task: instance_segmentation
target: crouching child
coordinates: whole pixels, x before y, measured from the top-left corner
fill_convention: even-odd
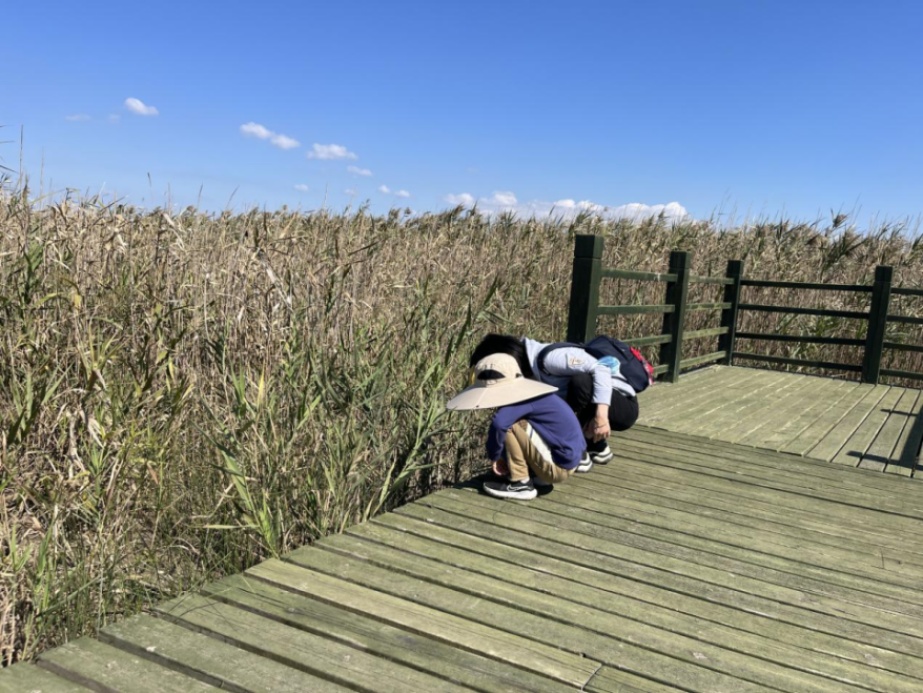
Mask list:
[[[487,432],[486,451],[495,472],[502,480],[484,482],[484,491],[491,496],[521,500],[531,500],[537,496],[536,485],[548,485],[564,481],[576,471],[587,471],[592,464],[586,453],[586,443],[580,423],[573,411],[562,398],[556,395],[557,387],[524,377],[515,358],[509,355],[497,353],[484,357],[474,365],[474,383],[446,403],[449,410],[496,409]]]

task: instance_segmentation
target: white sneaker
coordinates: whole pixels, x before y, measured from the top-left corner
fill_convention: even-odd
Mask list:
[[[580,463],[575,470],[576,473],[584,473],[589,472],[592,468],[594,463],[592,459],[588,453],[584,452],[583,456]]]
[[[483,485],[484,492],[494,497],[518,500],[532,500],[537,496],[537,492],[530,478],[524,481],[512,482],[508,480],[504,481],[485,481]]]
[[[608,444],[604,444],[606,445],[597,451],[590,450],[588,454],[593,462],[597,464],[608,464],[614,457]]]

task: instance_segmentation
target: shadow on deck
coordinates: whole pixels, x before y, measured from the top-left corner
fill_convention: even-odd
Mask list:
[[[673,691],[877,691],[917,693],[923,689],[923,524],[917,480],[910,479],[919,446],[919,394],[797,376],[773,389],[743,369],[710,369],[676,385],[657,386],[642,396],[643,422],[611,441],[616,458],[526,504],[487,498],[469,486],[441,491],[343,533],[251,569],[102,630],[99,640],[84,637],[43,654],[38,665],[16,665],[0,673],[0,690],[22,690],[233,691]]]

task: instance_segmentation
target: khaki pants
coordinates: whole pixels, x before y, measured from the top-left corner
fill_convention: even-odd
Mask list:
[[[521,481],[529,478],[531,469],[533,475],[547,483],[556,483],[564,481],[574,473],[574,469],[567,470],[558,466],[552,461],[550,452],[545,442],[526,420],[520,420],[511,427],[505,436],[506,457],[510,472],[510,481]]]

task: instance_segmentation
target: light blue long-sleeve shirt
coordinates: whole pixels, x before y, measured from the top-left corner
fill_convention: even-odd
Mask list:
[[[613,388],[631,397],[636,396],[636,391],[621,377],[613,377],[610,368],[579,347],[560,347],[549,352],[544,361],[544,371],[538,367],[538,355],[547,344],[525,337],[523,339],[531,368],[536,379],[557,387],[561,396],[566,398],[567,386],[570,377],[578,373],[587,373],[593,376],[593,404],[610,404]]]

